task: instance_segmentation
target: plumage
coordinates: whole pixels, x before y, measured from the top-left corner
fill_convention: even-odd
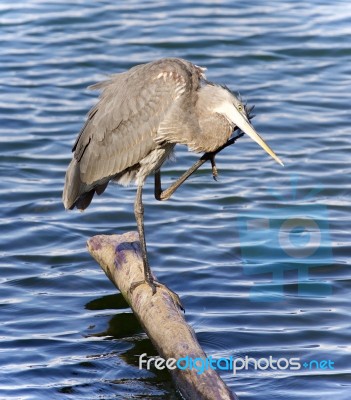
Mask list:
[[[94,90],[102,90],[99,102],[92,108],[82,129],[73,147],[74,156],[67,170],[63,197],[64,207],[84,209],[89,205],[95,192],[101,194],[111,179],[126,185],[135,178],[138,185],[143,183],[147,175],[159,168],[177,143],[187,145],[191,151],[204,152],[214,151],[228,140],[236,124],[227,116],[234,101],[241,102],[227,88],[205,81],[204,69],[182,59],[168,58],[137,66],[124,73],[112,75],[110,79],[89,87]]]
[[[71,209],[75,207],[83,209],[89,205],[95,192],[101,195],[110,180],[126,185],[134,179],[140,186],[149,174],[158,169],[171,152],[176,143],[187,145],[190,150],[197,152],[207,152],[214,151],[228,140],[235,126],[229,115],[232,106],[242,102],[233,95],[227,87],[216,85],[206,80],[203,69],[183,59],[167,58],[153,62],[136,66],[125,72],[113,75],[107,80],[91,86],[92,90],[102,90],[99,101],[89,112],[85,123],[73,147],[74,156],[67,170],[63,198],[65,207]]]
[[[246,133],[273,157],[277,162],[283,163],[256,132],[250,123],[249,109],[226,87],[213,84],[205,79],[204,69],[180,58],[166,58],[149,63],[136,66],[125,72],[113,75],[107,80],[90,87],[94,90],[101,90],[100,99],[90,111],[73,147],[73,157],[67,169],[63,197],[65,209],[77,208],[83,210],[89,206],[95,193],[102,194],[111,179],[124,185],[136,180],[137,192],[134,210],[139,232],[144,268],[145,280],[134,285],[147,282],[155,293],[157,286],[151,274],[148,263],[144,230],[142,198],[142,190],[145,179],[151,173],[155,172],[155,196],[158,200],[167,198],[195,171],[191,168],[166,191],[162,193],[160,178],[160,168],[172,151],[176,143],[188,146],[189,150],[196,152],[214,152],[228,141],[236,126]],[[214,155],[211,160],[215,172]]]
[[[156,151],[164,159],[163,153],[171,151],[173,146],[169,146],[162,137],[157,141],[157,133],[161,126],[176,137],[179,129],[176,119],[169,116],[181,114],[181,110],[186,110],[189,115],[188,109],[194,107],[194,101],[189,101],[187,93],[198,90],[203,74],[201,69],[184,60],[176,59],[164,59],[151,63],[137,66],[126,72],[114,75],[108,80],[90,87],[102,90],[99,102],[92,108],[82,129],[73,147],[74,155],[67,171],[63,199],[66,208],[87,206],[89,202],[80,202],[80,198],[93,190],[101,193],[109,180],[113,179],[126,184],[137,175],[140,164],[145,166],[144,158],[149,157],[151,152]],[[183,133],[190,129],[199,129],[195,118],[183,126]],[[144,168],[139,175],[140,180],[145,179],[145,174],[151,173]]]

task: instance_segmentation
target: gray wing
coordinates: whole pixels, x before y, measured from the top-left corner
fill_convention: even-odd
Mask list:
[[[67,171],[63,198],[66,208],[71,208],[80,196],[98,185],[103,185],[117,174],[136,164],[146,156],[157,146],[156,137],[158,129],[162,122],[175,106],[184,101],[188,93],[198,89],[201,76],[192,72],[191,68],[197,70],[192,64],[180,59],[164,59],[156,62],[137,66],[126,72],[112,76],[111,79],[93,86],[92,89],[103,89],[100,99],[96,106],[91,109],[86,122],[73,148],[74,157]]]

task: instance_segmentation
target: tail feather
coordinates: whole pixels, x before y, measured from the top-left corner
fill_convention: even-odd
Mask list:
[[[82,210],[86,209],[90,204],[95,193],[96,192],[99,196],[103,193],[106,188],[108,184],[108,181],[103,182],[91,185],[88,185],[81,181],[79,165],[76,159],[73,158],[67,170],[66,175],[65,182],[62,199],[64,204],[65,208],[71,210],[75,208]]]
[[[80,196],[76,202],[74,203],[70,209],[72,209],[75,207],[80,210],[85,210],[90,204],[95,193],[95,189],[93,189],[88,192],[87,192]]]
[[[72,209],[75,207],[75,203],[80,194],[81,188],[81,184],[79,168],[76,160],[73,158],[68,167],[65,178],[65,183],[62,198],[64,205],[66,209]]]

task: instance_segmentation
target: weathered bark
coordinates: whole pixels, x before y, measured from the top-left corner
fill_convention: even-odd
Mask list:
[[[101,235],[90,238],[87,243],[89,251],[122,294],[131,307],[161,357],[165,359],[173,358],[178,359],[182,357],[206,359],[206,355],[200,346],[193,330],[186,322],[183,313],[167,289],[162,286],[157,288],[156,294],[152,295],[152,289],[147,285],[143,284],[136,287],[131,293],[130,288],[133,283],[143,280],[143,267],[140,249],[139,237],[137,232],[130,232],[122,235]],[[177,388],[185,400],[216,400],[237,399],[236,395],[232,393],[214,369],[209,368],[201,374],[197,373],[196,369],[191,369],[182,370],[177,368],[173,370],[169,370]]]

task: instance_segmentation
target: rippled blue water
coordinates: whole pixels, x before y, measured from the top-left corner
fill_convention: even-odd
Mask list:
[[[152,179],[145,189],[146,227],[151,264],[159,279],[179,293],[187,311],[186,317],[195,329],[206,354],[216,357],[300,357],[301,361],[332,360],[335,369],[253,370],[221,373],[225,382],[243,399],[350,399],[350,209],[350,180],[351,6],[349,1],[177,1],[117,1],[76,2],[37,0],[0,3],[0,172],[1,263],[0,336],[0,399],[111,399],[150,398],[169,399],[177,396],[166,372],[138,370],[138,354],[145,352],[151,355],[156,353],[124,301],[85,249],[85,241],[94,234],[136,230],[132,207],[136,189],[112,186],[83,213],[63,211],[61,196],[65,171],[71,155],[70,148],[89,108],[97,97],[85,89],[89,84],[134,65],[167,56],[180,56],[208,68],[208,78],[228,85],[257,107],[254,124],[285,162],[285,169],[270,160],[256,144],[245,138],[219,155],[220,182],[214,182],[207,164],[166,203],[158,203],[153,197]],[[180,146],[176,162],[165,166],[166,181],[170,182],[198,158]]]

